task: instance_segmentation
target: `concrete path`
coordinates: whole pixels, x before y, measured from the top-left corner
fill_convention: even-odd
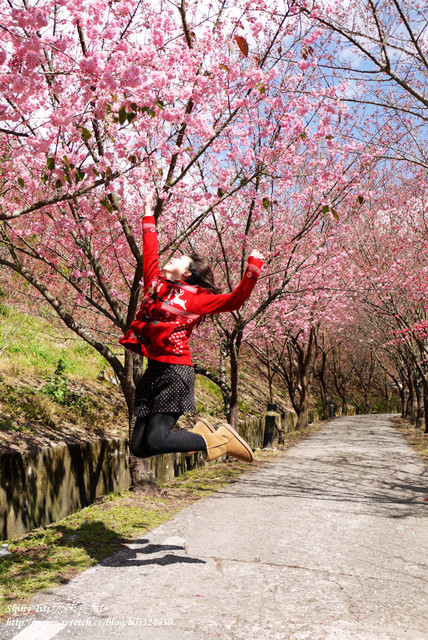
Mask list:
[[[213,496],[199,501],[122,552],[58,588],[41,594],[32,600],[29,615],[10,619],[23,627],[4,624],[0,631],[1,640],[64,640],[68,639],[115,640],[119,638],[142,640],[405,640],[428,639],[427,573],[428,527],[427,477],[422,462],[384,416],[360,416],[334,420],[276,461],[248,474]]]

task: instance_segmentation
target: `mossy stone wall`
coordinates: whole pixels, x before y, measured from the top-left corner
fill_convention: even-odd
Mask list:
[[[0,537],[6,539],[35,528],[49,524],[92,503],[97,498],[108,493],[117,492],[130,488],[130,475],[128,461],[128,448],[126,439],[103,440],[70,445],[63,444],[22,453],[14,452],[0,455]]]
[[[0,539],[7,539],[38,527],[52,523],[92,503],[97,498],[107,494],[128,490],[131,483],[128,440],[123,438],[70,445],[65,444],[22,453],[15,452],[0,454]],[[150,458],[149,465],[158,482],[166,482],[190,469],[208,464],[199,452],[190,457],[185,454],[166,454]],[[251,445],[253,449],[262,447],[264,435],[265,418],[251,417],[238,423],[238,431]],[[296,420],[295,414],[291,412],[277,416],[278,427],[281,421],[286,431],[293,430]]]

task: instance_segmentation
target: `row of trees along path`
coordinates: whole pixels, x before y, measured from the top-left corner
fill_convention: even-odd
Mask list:
[[[228,291],[237,285],[252,247],[267,255],[262,277],[251,299],[241,311],[212,319],[196,337],[195,356],[197,370],[220,384],[230,422],[237,420],[240,353],[245,343],[283,382],[299,415],[299,426],[305,423],[312,380],[316,379],[326,408],[329,394],[325,366],[337,374],[344,348],[379,366],[419,420],[428,419],[426,157],[425,153],[427,41],[421,3],[408,5],[395,0],[356,0],[344,9],[341,2],[330,2],[328,9],[316,3],[248,1],[204,3],[96,0],[88,6],[80,0],[13,1],[0,7],[0,127],[2,163],[0,175],[0,276],[16,302],[35,308],[47,304],[62,322],[105,357],[118,377],[131,416],[136,380],[142,369],[142,359],[118,348],[117,342],[135,316],[141,292],[142,264],[140,218],[146,190],[156,186],[155,211],[163,260],[176,250],[202,249],[212,258],[219,283]],[[336,375],[336,389],[347,382]]]

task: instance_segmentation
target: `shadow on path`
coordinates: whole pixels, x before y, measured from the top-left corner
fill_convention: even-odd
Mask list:
[[[389,423],[387,418],[377,418],[373,429],[373,416],[366,422],[371,426],[366,429],[364,416],[350,418],[334,421],[287,453],[285,462],[272,462],[255,474],[250,474],[239,479],[237,484],[231,484],[213,497],[219,499],[228,494],[238,498],[273,499],[277,497],[302,498],[324,502],[348,503],[348,508],[356,513],[365,513],[393,518],[420,517],[428,515],[428,502],[423,501],[428,495],[428,472],[422,460],[410,448],[404,439]]]
[[[143,566],[154,565],[165,566],[180,563],[201,564],[205,564],[204,560],[183,555],[178,555],[171,553],[164,553],[168,551],[186,551],[184,546],[170,544],[147,544],[141,547],[136,545],[142,545],[149,542],[146,538],[139,540],[134,540],[132,544],[132,548],[127,548],[115,555],[102,561],[101,566],[120,567]],[[149,558],[143,556],[152,555],[155,557]]]

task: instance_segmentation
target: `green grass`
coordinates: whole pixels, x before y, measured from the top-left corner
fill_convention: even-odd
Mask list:
[[[212,381],[210,379],[198,374],[195,381],[196,401],[196,413],[216,416],[224,412],[224,406],[222,393],[219,387]]]
[[[65,364],[65,373],[90,378],[96,378],[101,369],[108,369],[109,365],[101,355],[87,343],[80,339],[72,332],[61,326],[56,318],[33,316],[12,311],[10,316],[4,317],[0,323],[0,348],[6,334],[11,325],[19,328],[4,351],[0,359],[1,368],[12,367],[12,371],[16,373],[23,371],[34,373],[49,373],[55,370],[60,360]]]
[[[125,402],[118,387],[114,387],[108,382],[99,382],[97,378],[101,370],[105,370],[108,376],[113,376],[113,371],[103,357],[90,346],[60,324],[57,318],[33,316],[12,311],[4,309],[0,316],[0,350],[5,346],[4,338],[13,325],[19,328],[0,356],[0,432],[19,432],[35,436],[40,429],[46,427],[59,433],[71,424],[80,426],[90,432],[98,432],[102,435],[112,427],[127,423]]]
[[[42,423],[50,427],[55,426],[55,407],[50,399],[32,388],[25,385],[17,388],[13,385],[9,385],[5,383],[0,386],[0,400],[2,408],[2,415],[0,415],[0,428],[21,431],[27,431],[31,430],[28,423]],[[22,420],[15,419],[19,415]]]
[[[219,400],[222,400],[222,394],[220,388],[212,381],[210,379],[198,374],[196,376],[196,380],[195,385],[196,389],[200,389],[206,391],[211,395]]]
[[[105,370],[108,377],[113,376],[113,371],[103,357],[87,343],[61,325],[58,318],[33,316],[3,309],[1,315],[1,291],[0,293],[0,351],[3,344],[3,338],[12,325],[20,328],[0,356],[0,429],[23,431],[31,429],[27,423],[45,424],[49,427],[60,426],[63,419],[73,422],[85,420],[88,424],[100,426],[106,415],[92,394],[83,392],[77,395],[70,384],[74,381],[91,384],[95,382],[101,370]],[[197,413],[215,415],[222,412],[223,400],[220,389],[210,380],[199,375],[196,378],[197,399]],[[62,376],[54,376],[60,362],[62,366]],[[121,347],[117,344],[117,352],[121,353]]]
[[[13,540],[9,544],[10,555],[0,560],[0,593],[1,597],[0,614],[4,614],[9,604],[34,594],[43,589],[51,588],[66,581],[72,575],[87,568],[120,550],[127,539],[163,522],[161,501],[147,498],[145,508],[133,506],[131,497],[127,495],[111,498],[111,508],[108,501],[101,504],[88,507],[80,512],[48,527],[42,528]]]
[[[7,378],[4,374],[0,379],[0,432],[16,432],[37,434],[43,428],[55,430],[59,438],[61,432],[67,435],[71,425],[77,425],[88,433],[108,434],[110,428],[117,429],[121,424],[126,433],[127,417],[122,396],[116,388],[112,389],[94,381],[91,386],[85,383],[81,384],[63,377],[57,378],[53,375],[42,380],[39,388],[23,383],[19,379],[6,382]]]

